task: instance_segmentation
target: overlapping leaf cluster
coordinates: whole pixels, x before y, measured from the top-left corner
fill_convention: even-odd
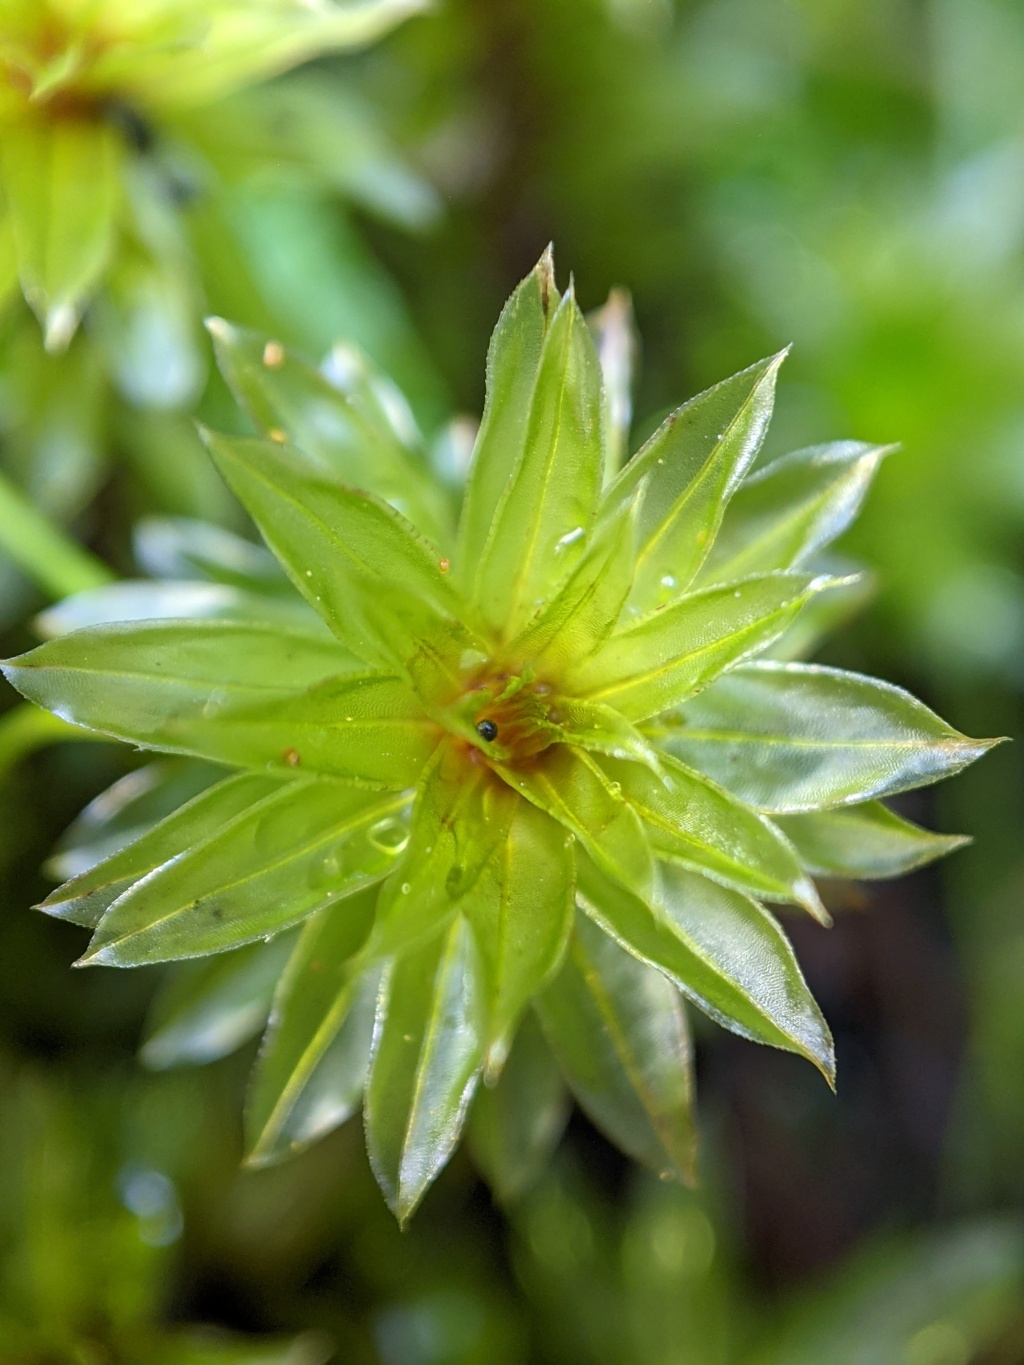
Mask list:
[[[900,689],[854,674],[787,661],[792,640],[806,644],[848,583],[821,569],[819,553],[853,518],[884,450],[853,442],[810,448],[750,472],[769,419],[780,355],[757,364],[683,405],[619,471],[627,401],[622,358],[621,307],[585,321],[570,290],[559,294],[548,253],[505,306],[489,351],[486,404],[458,522],[393,388],[345,354],[314,370],[270,340],[214,322],[221,367],[261,437],[207,437],[212,457],[299,594],[258,549],[196,527],[150,527],[144,555],[173,582],[130,584],[73,599],[43,620],[53,639],[4,668],[22,694],[77,724],[181,758],[139,771],[84,818],[60,860],[71,879],[42,908],[95,931],[84,962],[125,966],[233,952],[190,966],[162,1000],[145,1053],[154,1065],[219,1056],[268,1022],[247,1105],[251,1160],[264,1163],[301,1148],[363,1106],[370,1160],[392,1209],[406,1219],[456,1145],[480,1078],[473,1123],[476,1151],[499,1189],[511,1194],[560,1130],[564,1082],[596,1122],[629,1152],[662,1172],[692,1177],[695,1139],[685,999],[742,1036],[803,1054],[833,1081],[832,1040],[772,908],[791,903],[828,922],[812,878],[893,876],[957,846],[894,815],[879,799],[954,772],[984,752]]]
[[[168,201],[185,192],[196,169],[194,147],[204,149],[198,160],[220,169],[226,158],[299,158],[310,170],[317,162],[316,119],[338,137],[336,108],[311,85],[292,95],[288,105],[247,103],[238,95],[246,88],[327,52],[349,49],[371,41],[424,5],[415,0],[145,0],[1,0],[0,11],[0,172],[4,203],[0,218],[0,298],[20,287],[42,322],[49,349],[63,350],[75,331],[83,308],[117,261],[107,330],[114,330],[117,314],[146,308],[173,329],[190,318],[190,286]],[[172,149],[162,165],[144,157],[160,138]],[[335,166],[345,166],[344,152],[334,151]]]

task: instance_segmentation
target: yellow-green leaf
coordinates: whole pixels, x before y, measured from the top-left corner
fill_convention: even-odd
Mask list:
[[[520,454],[497,503],[478,566],[474,566],[475,601],[486,624],[507,640],[518,634],[543,601],[572,570],[590,534],[603,473],[604,448],[600,366],[588,328],[570,289],[558,306],[544,340]]]
[[[660,973],[628,953],[585,916],[580,916],[565,966],[557,979],[538,1001],[537,1010],[551,1048],[574,1095],[593,1121],[619,1146],[660,1175],[693,1183],[696,1176],[696,1133],[693,1109],[692,1043],[679,991]]]
[[[646,480],[648,485],[640,522],[637,566],[630,602],[635,611],[642,613],[673,599],[690,584],[714,543],[727,504],[756,455],[771,416],[777,374],[784,352],[762,361],[697,396],[671,414],[639,453],[628,463],[605,495],[607,507]]]
[[[973,762],[997,741],[967,739],[901,688],[855,673],[814,665],[762,662],[737,668],[688,704],[681,712],[660,722],[655,734],[662,745],[753,805],[771,812],[790,812],[857,803],[934,782]]]
[[[791,573],[778,573],[758,576],[691,594],[618,629],[593,656],[573,667],[564,681],[567,689],[614,707],[633,721],[641,721],[666,710],[706,687],[720,672],[762,650],[781,635],[810,597],[832,584],[827,578]]]
[[[852,806],[778,816],[777,823],[792,842],[804,866],[814,875],[855,879],[873,879],[899,876],[938,859],[970,842],[969,837],[937,834],[900,817],[877,801]]]
[[[479,971],[472,934],[460,916],[443,936],[393,962],[385,971],[378,1002],[371,1060],[364,1109],[368,1152],[373,1172],[394,1215],[404,1224],[451,1155],[461,1132],[483,1060]]]
[[[24,293],[42,324],[48,350],[63,351],[75,333],[83,309],[107,268],[113,250],[122,190],[123,143],[111,123],[82,118],[29,120],[11,126],[0,141],[0,164]]]

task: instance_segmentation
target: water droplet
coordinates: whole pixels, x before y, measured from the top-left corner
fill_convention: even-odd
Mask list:
[[[402,884],[400,889],[402,894],[407,896],[411,891],[411,884],[406,882]]]
[[[396,855],[402,852],[409,843],[409,828],[394,816],[388,816],[375,823],[368,831],[367,837],[374,846],[384,853]]]
[[[620,783],[614,781],[609,784],[609,792],[615,799],[621,796],[622,789]]]
[[[668,589],[674,589],[677,585],[677,581],[675,577],[669,574],[662,577],[660,581],[662,586]]]
[[[741,596],[741,592],[738,588],[737,590],[735,590],[733,595],[735,599],[739,599]]]
[[[308,579],[312,577],[312,570],[308,569],[305,571],[305,575]]]
[[[585,535],[583,526],[578,526],[559,538],[554,547],[554,552],[557,554],[579,541]]]
[[[226,704],[228,700],[227,690],[223,688],[214,688],[203,705],[202,714],[205,719],[215,716]]]
[[[280,342],[273,340],[268,340],[264,348],[262,359],[265,366],[272,369],[280,368],[285,360],[285,351]]]

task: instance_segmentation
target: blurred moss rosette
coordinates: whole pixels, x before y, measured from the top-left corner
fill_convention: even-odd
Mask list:
[[[173,293],[173,229],[166,221],[166,195],[156,194],[144,171],[158,166],[152,153],[172,147],[156,178],[164,191],[170,179],[179,196],[189,193],[181,162],[176,177],[174,144],[210,144],[210,160],[216,164],[218,146],[239,122],[228,99],[249,87],[322,54],[363,46],[424,5],[416,0],[102,0],[3,0],[0,10],[0,172],[5,206],[0,228],[0,294],[10,294],[19,284],[42,324],[48,349],[62,351],[72,338],[85,306],[116,265],[121,269],[115,284],[121,294],[141,286],[144,260],[150,253],[164,261],[163,280],[151,269],[150,289]],[[258,124],[266,115],[250,109]]]
[[[680,407],[620,469],[629,410],[628,319],[620,297],[588,322],[545,254],[502,311],[488,355],[486,404],[461,502],[436,473],[397,390],[349,350],[336,350],[317,371],[274,340],[213,320],[221,370],[261,436],[205,435],[214,462],[274,553],[192,528],[163,559],[201,565],[206,581],[125,584],[83,595],[49,614],[52,639],[3,669],[21,694],[76,725],[178,757],[136,774],[92,816],[92,853],[41,908],[95,931],[83,963],[123,966],[196,958],[162,1001],[145,1052],[154,1065],[219,1056],[267,1024],[246,1112],[251,1161],[270,1162],[309,1144],[363,1105],[370,1162],[392,1210],[405,1221],[456,1146],[481,1077],[472,1123],[476,1153],[498,1191],[511,1193],[544,1158],[564,1118],[564,1084],[611,1139],[662,1174],[693,1179],[696,1141],[686,1000],[740,1035],[806,1056],[833,1083],[833,1041],[771,906],[795,905],[828,923],[813,877],[891,877],[959,844],[906,822],[880,799],[953,773],[985,752],[899,688],[856,674],[794,661],[842,612],[851,579],[831,572],[821,553],[854,517],[885,449],[849,441],[803,450],[751,471],[771,413],[781,354],[760,362]],[[112,853],[101,844],[113,811],[120,822]]]

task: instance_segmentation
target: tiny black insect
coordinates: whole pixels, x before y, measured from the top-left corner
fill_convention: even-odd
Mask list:
[[[489,719],[484,719],[477,723],[476,728],[478,734],[486,741],[490,742],[496,740],[498,733],[498,728],[494,721]]]

